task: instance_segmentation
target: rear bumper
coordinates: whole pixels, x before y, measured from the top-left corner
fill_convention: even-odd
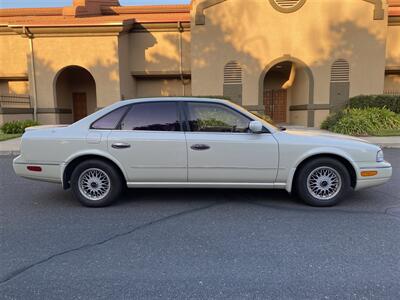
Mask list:
[[[359,190],[383,184],[387,182],[391,179],[392,173],[392,166],[387,162],[382,162],[375,165],[361,165],[358,171],[357,178],[357,182],[354,190]],[[370,177],[362,177],[361,174],[362,171],[375,171],[378,173],[374,176]]]
[[[22,177],[30,179],[51,182],[58,183],[62,183],[62,164],[53,163],[25,162],[21,155],[13,159],[13,168],[16,174]],[[41,172],[36,171],[32,171],[28,170],[28,166],[32,166],[41,167]]]

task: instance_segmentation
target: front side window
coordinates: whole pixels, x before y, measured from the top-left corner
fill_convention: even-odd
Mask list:
[[[223,105],[211,103],[194,103],[188,103],[188,118],[190,130],[196,132],[222,132],[245,133],[249,132],[249,124],[251,120],[247,117],[234,110]]]
[[[130,130],[153,131],[180,131],[180,124],[177,106],[176,102],[152,102],[150,103],[144,103],[134,104],[121,123],[121,130]]]
[[[92,129],[107,130],[111,130],[115,129],[125,113],[130,107],[129,105],[125,105],[125,106],[118,108],[102,117],[93,123],[91,126]]]

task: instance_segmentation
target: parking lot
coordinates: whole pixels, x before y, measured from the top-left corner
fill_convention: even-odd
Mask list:
[[[386,159],[393,164],[394,172],[392,181],[382,186],[363,191],[351,193],[346,201],[333,208],[314,208],[303,205],[284,191],[240,190],[158,190],[154,189],[130,190],[116,205],[107,208],[93,209],[80,206],[69,191],[63,191],[59,185],[26,180],[13,175],[11,156],[0,156],[0,299],[81,299],[208,298],[241,299],[245,298],[320,299],[400,299],[400,149],[386,149]]]

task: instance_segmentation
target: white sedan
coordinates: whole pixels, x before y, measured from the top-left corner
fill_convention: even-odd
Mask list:
[[[64,189],[71,188],[74,195],[85,206],[97,207],[109,205],[117,200],[124,188],[229,188],[286,189],[289,193],[294,192],[308,204],[315,206],[331,206],[336,204],[352,189],[357,190],[386,183],[392,175],[392,166],[384,160],[382,149],[359,139],[338,135],[317,133],[309,131],[286,131],[275,127],[235,104],[224,100],[197,98],[153,98],[121,101],[103,109],[69,126],[44,126],[28,129],[22,137],[20,156],[14,159],[13,168],[18,175],[32,179],[61,183]]]

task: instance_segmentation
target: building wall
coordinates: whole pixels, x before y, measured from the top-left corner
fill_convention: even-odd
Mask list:
[[[137,98],[144,97],[150,97],[165,96],[163,97],[172,96],[191,96],[191,88],[190,83],[185,84],[185,91],[183,88],[182,81],[179,79],[161,79],[144,78],[136,80]]]
[[[136,82],[134,77],[132,76],[131,71],[130,62],[133,58],[131,51],[130,34],[123,33],[118,38],[118,48],[119,70],[119,75],[121,94],[121,99],[130,99],[136,97]]]
[[[135,82],[135,97],[174,96],[187,96],[191,95],[191,88],[190,79],[180,80],[180,72],[186,74],[190,74],[190,50],[191,34],[187,29],[182,32],[178,32],[178,26],[173,24],[165,28],[144,28],[129,34],[129,60],[130,72],[134,75],[133,79]],[[181,39],[181,49],[180,46],[180,37]]]
[[[141,32],[134,32],[129,35],[130,51],[130,67],[132,72],[155,72],[159,73],[170,72],[178,73],[180,69],[180,62],[179,39],[180,34],[177,29],[153,30],[149,29]],[[182,53],[183,71],[190,71],[191,52],[190,50],[191,36],[190,31],[186,31],[182,33]]]
[[[396,26],[389,26],[388,29],[387,43],[386,54],[386,66],[390,67],[394,67],[399,70],[400,70],[400,26],[398,25]]]
[[[24,38],[17,34],[8,32],[8,33],[0,33],[0,78],[5,76],[14,75],[20,75],[28,73],[28,58],[29,48],[28,39]]]
[[[11,94],[17,94],[28,95],[29,93],[29,82],[26,80],[11,80],[9,81],[8,82],[8,93]]]
[[[97,102],[99,107],[108,105],[116,101],[120,100],[119,75],[118,54],[118,38],[115,36],[89,36],[81,37],[62,36],[58,37],[39,37],[34,40],[35,58],[36,76],[38,84],[37,88],[38,102],[42,107],[54,107],[55,103],[54,89],[49,87],[54,87],[54,81],[59,71],[68,66],[79,66],[88,70],[92,75],[96,83]]]
[[[222,94],[223,84],[223,66],[231,60],[236,60],[243,66],[243,105],[260,105],[259,88],[260,76],[267,65],[276,58],[293,57],[304,62],[312,71],[315,85],[314,100],[316,104],[329,104],[330,74],[330,66],[337,58],[346,58],[351,66],[351,76],[350,95],[382,93],[384,84],[385,49],[387,30],[387,20],[373,20],[374,5],[361,0],[334,0],[326,1],[308,0],[302,8],[293,13],[285,14],[274,9],[267,0],[228,0],[205,10],[205,25],[195,25],[195,9],[192,10],[192,43],[191,47],[192,63],[192,94],[197,95]],[[198,0],[193,3],[194,8],[204,0]]]

